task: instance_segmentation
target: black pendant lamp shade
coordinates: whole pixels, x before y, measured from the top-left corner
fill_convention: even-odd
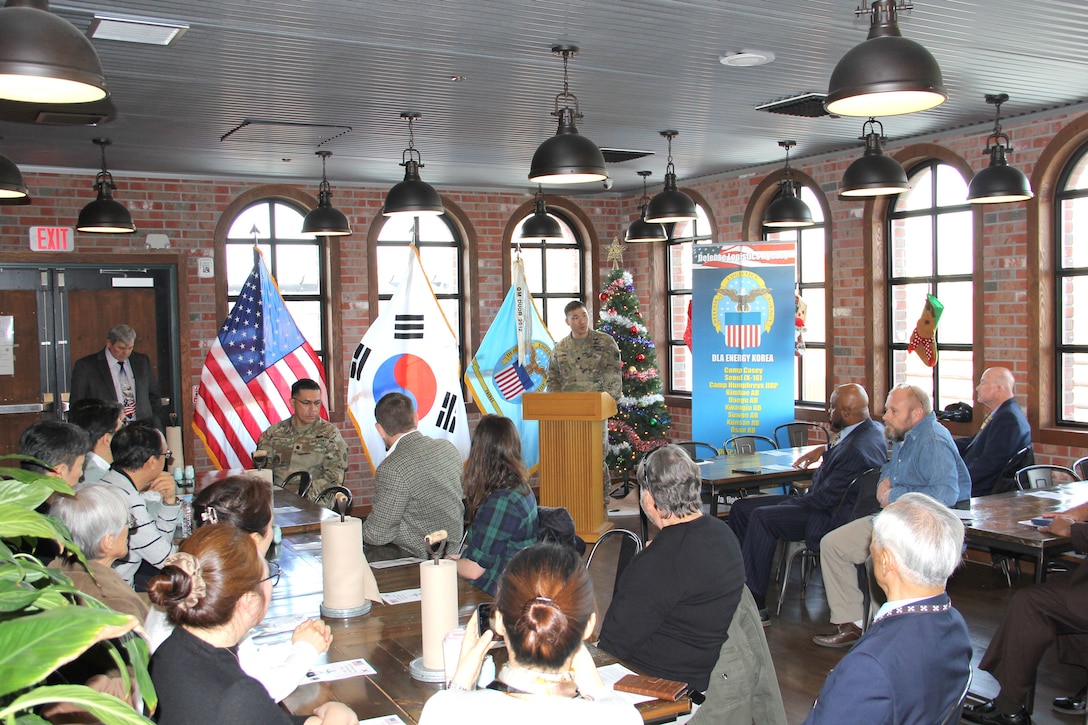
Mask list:
[[[558,220],[548,215],[545,201],[542,190],[538,189],[535,196],[534,213],[522,225],[519,238],[527,240],[538,240],[542,241],[551,240],[555,241],[564,239],[563,230]]]
[[[794,140],[779,141],[779,146],[786,150],[786,162],[784,170],[784,177],[779,183],[779,191],[777,196],[769,205],[764,215],[763,226],[771,228],[796,228],[812,226],[814,222],[811,211],[803,200],[797,196],[796,187],[789,164],[789,150],[797,144]]]
[[[862,157],[854,161],[845,171],[840,192],[840,198],[865,198],[896,194],[909,190],[910,186],[905,170],[896,160],[883,154],[882,147],[885,140],[882,124],[871,117],[863,126],[863,134],[860,138],[866,142],[866,148]]]
[[[639,203],[640,218],[631,223],[626,233],[625,239],[626,243],[649,243],[668,240],[668,235],[663,225],[658,223],[651,223],[646,220],[646,211],[649,200],[647,189],[647,179],[653,172],[644,170],[637,173],[643,179],[643,193]]]
[[[994,130],[987,139],[986,153],[990,155],[990,165],[975,175],[970,182],[968,189],[968,201],[972,203],[1002,203],[1029,200],[1034,196],[1028,179],[1022,172],[1008,165],[1005,153],[1013,151],[1009,136],[1002,132],[1000,122],[1000,105],[1009,99],[1007,94],[1000,94],[986,94],[985,100],[996,107]]]
[[[0,99],[22,102],[55,104],[84,103],[100,100],[110,94],[98,56],[89,39],[72,24],[50,12],[47,0],[8,0],[0,12]]]
[[[28,197],[28,191],[20,169],[6,155],[0,154],[0,204],[9,203],[13,200],[24,199]]]
[[[678,188],[671,150],[672,139],[678,136],[680,132],[673,130],[666,130],[659,133],[668,140],[668,157],[663,191],[657,194],[647,205],[645,217],[648,222],[661,224],[693,220],[697,218],[697,214],[695,202]]]
[[[445,210],[438,192],[420,178],[419,169],[424,167],[419,153],[414,147],[414,135],[413,124],[415,120],[421,118],[421,114],[413,112],[401,112],[400,117],[408,121],[409,135],[409,147],[403,151],[401,166],[405,167],[405,179],[391,188],[387,195],[382,214],[388,217],[401,215],[406,216],[435,216],[443,214]]]
[[[555,106],[552,115],[558,117],[558,128],[556,134],[542,143],[534,153],[529,174],[530,181],[541,184],[577,184],[603,180],[608,177],[602,152],[590,139],[579,134],[574,122],[582,117],[577,97],[569,91],[568,64],[569,58],[577,54],[579,47],[572,45],[554,45],[551,53],[563,57],[564,79],[563,91],[555,96]]]
[[[136,229],[129,211],[121,204],[113,199],[112,192],[116,187],[106,165],[105,147],[111,143],[110,139],[97,138],[92,141],[101,148],[102,170],[97,174],[94,186],[97,192],[97,199],[84,206],[79,215],[76,227],[81,232],[118,234],[123,233],[134,233]]]
[[[859,8],[855,14],[871,14],[871,25],[867,40],[856,46],[840,59],[831,76],[824,107],[831,114],[845,116],[889,116],[926,110],[942,104],[948,98],[939,64],[920,43],[902,37],[897,22],[897,11],[902,0],[875,0],[867,10]]]
[[[319,186],[319,202],[317,207],[312,210],[305,216],[301,230],[303,234],[312,234],[316,236],[343,236],[352,234],[350,225],[345,215],[340,211],[331,205],[331,189],[326,177],[326,159],[333,154],[325,150],[315,152],[322,160],[322,179]]]

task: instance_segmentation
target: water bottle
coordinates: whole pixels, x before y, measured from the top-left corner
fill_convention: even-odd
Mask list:
[[[185,539],[192,535],[193,531],[193,518],[192,493],[187,495],[179,496],[178,499],[180,506],[178,538]]]
[[[183,474],[184,478],[184,486],[187,490],[192,491],[195,484],[195,471],[194,466],[190,465],[185,466]]]

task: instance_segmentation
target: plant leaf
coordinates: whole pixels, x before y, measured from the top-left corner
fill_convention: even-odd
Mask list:
[[[24,482],[9,479],[0,481],[0,501],[10,504],[18,504],[30,509],[34,509],[43,503],[53,492],[50,487],[39,481]]]
[[[27,710],[46,704],[62,702],[77,705],[108,725],[150,725],[151,721],[143,717],[131,706],[115,697],[81,685],[59,685],[38,687],[22,695],[0,711],[0,719],[20,711]]]
[[[73,606],[64,606],[0,623],[0,697],[28,687],[43,679],[61,665],[74,659],[94,643],[119,636],[131,630],[139,624],[135,617],[110,611]]]
[[[154,713],[157,707],[157,695],[148,670],[150,654],[147,640],[140,636],[129,635],[121,639],[122,643],[128,654],[129,662],[131,663],[140,694],[148,711]]]
[[[63,544],[70,541],[66,529],[62,529],[58,521],[28,508],[23,504],[0,503],[0,538],[9,539],[17,537],[31,537],[53,539]]]

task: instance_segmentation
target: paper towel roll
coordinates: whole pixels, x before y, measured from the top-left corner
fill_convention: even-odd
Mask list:
[[[165,430],[165,434],[167,447],[173,454],[173,459],[172,470],[176,468],[180,468],[184,469],[185,465],[184,458],[184,447],[181,426],[168,426]]]
[[[443,670],[443,658],[442,641],[447,633],[458,627],[458,618],[457,573],[455,560],[439,560],[437,565],[432,561],[421,562],[420,566],[423,654],[423,666],[428,669]]]
[[[364,556],[360,519],[347,516],[343,522],[338,519],[328,519],[321,522],[324,605],[328,609],[348,610],[360,607],[368,600],[380,601],[380,594],[373,573]]]

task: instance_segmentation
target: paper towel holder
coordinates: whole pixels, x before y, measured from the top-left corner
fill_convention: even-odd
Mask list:
[[[370,600],[365,600],[360,606],[344,609],[329,608],[322,602],[319,607],[320,616],[335,619],[350,619],[365,616],[369,614],[372,608]]]

